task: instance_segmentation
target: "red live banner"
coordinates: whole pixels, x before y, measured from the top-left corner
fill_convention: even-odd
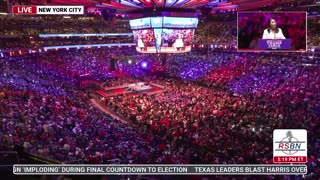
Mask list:
[[[12,13],[15,14],[37,14],[37,6],[13,6],[12,9]]]
[[[306,163],[307,161],[307,157],[303,156],[289,156],[291,157],[285,156],[275,156],[273,160],[274,163]]]

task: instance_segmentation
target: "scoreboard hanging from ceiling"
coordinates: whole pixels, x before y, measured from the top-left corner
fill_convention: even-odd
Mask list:
[[[141,53],[182,53],[187,52],[191,50],[191,46],[193,42],[194,32],[197,27],[198,23],[198,18],[186,17],[149,17],[143,18],[130,20],[130,26],[133,32],[136,45],[136,50]]]

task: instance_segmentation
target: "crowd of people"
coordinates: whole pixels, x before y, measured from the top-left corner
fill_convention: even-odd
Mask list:
[[[29,17],[9,15],[0,16],[0,21],[2,22],[2,26],[0,28],[0,36],[37,36],[40,34],[55,34],[78,33],[105,33],[110,32],[114,33],[119,32],[119,33],[130,32],[129,27],[122,27],[123,21],[112,23],[105,21],[102,17],[90,16],[69,16],[65,17],[57,16],[39,16]]]
[[[319,106],[320,100],[320,92],[318,91],[320,79],[319,66],[301,66],[303,67],[299,67],[299,69],[292,79],[291,79],[286,83],[285,83],[281,86],[277,90],[273,92],[272,96],[275,100],[279,101],[280,98],[283,102],[287,102],[289,104],[296,104],[310,108],[313,108]],[[277,78],[274,79],[277,80]]]
[[[217,68],[205,77],[205,83],[212,87],[216,87],[221,88],[231,81],[236,79],[241,76],[242,76],[251,71],[255,66],[257,62],[258,61],[253,61],[252,56],[241,57],[237,56],[230,62],[229,62],[225,65]]]
[[[197,30],[195,32],[194,42],[197,43],[203,43],[207,44],[216,43],[231,43],[236,42],[237,29],[236,25],[236,21],[232,21],[232,22],[225,23],[219,22],[221,23],[206,22],[208,23],[199,23],[198,26]]]
[[[308,7],[308,6],[317,4],[317,0],[296,0],[292,1],[281,1],[277,2],[270,6],[259,8],[260,11],[280,11],[278,10],[286,11],[284,10],[291,11],[305,11],[310,12],[317,11],[317,9],[309,8]]]
[[[16,25],[35,26],[45,26],[49,27],[58,26],[75,26],[79,25],[84,26],[107,26],[109,22],[105,21],[104,21],[102,17],[90,16],[82,16],[84,15],[79,16],[75,15],[71,16],[53,16],[47,15],[38,16],[40,15],[34,16],[27,16],[29,17],[23,16],[8,15],[6,16],[0,16],[0,18],[4,26]]]
[[[224,63],[224,61],[227,61],[227,58],[223,58],[222,56],[218,55],[214,55],[209,58],[205,55],[197,55],[183,54],[181,55],[177,55],[171,56],[167,59],[168,65],[166,69],[166,73],[174,77],[178,77],[182,79],[189,80],[196,80],[203,77],[208,73],[212,71],[213,68]],[[200,71],[198,70],[201,69]]]
[[[152,139],[146,134],[117,121],[110,116],[104,113],[91,104],[89,94],[78,89],[76,85],[76,78],[73,74],[85,73],[89,73],[93,65],[95,70],[99,69],[98,63],[93,63],[94,59],[99,59],[99,52],[87,50],[83,52],[51,53],[41,55],[37,54],[6,58],[1,61],[0,95],[1,137],[1,143],[6,146],[17,145],[23,146],[27,152],[33,153],[52,158],[67,163],[111,163],[110,161],[115,159],[124,163],[146,161],[150,155],[149,148]],[[86,59],[90,56],[95,56],[89,61]],[[107,58],[105,54],[100,57]]]
[[[230,84],[230,87],[233,92],[240,94],[252,94],[259,95],[264,94],[273,90],[281,84],[282,84],[288,79],[295,73],[295,64],[292,58],[275,56],[272,58],[267,58],[268,60],[266,61],[266,57],[261,56],[260,62],[261,64],[259,66],[255,67],[253,72],[243,77],[237,81]],[[259,59],[254,59],[254,61],[259,62]]]
[[[115,97],[106,98],[106,106],[110,108],[115,112],[129,119],[140,127],[153,134],[161,137],[159,148],[166,151],[168,155],[159,158],[157,162],[161,162],[164,158],[166,163],[206,163],[210,164],[225,163],[229,164],[236,163],[272,163],[272,130],[278,128],[307,128],[310,140],[314,142],[309,153],[311,159],[308,165],[313,175],[317,176],[319,172],[318,163],[319,145],[317,144],[319,140],[318,131],[319,125],[318,121],[319,117],[304,106],[291,106],[280,101],[277,103],[269,102],[269,98],[260,98],[253,96],[247,98],[243,96],[234,96],[227,92],[220,91],[175,79],[147,79],[166,86],[167,91],[154,95],[119,95]],[[300,114],[304,114],[303,118]]]
[[[6,57],[1,59],[0,98],[0,112],[1,143],[7,145],[20,144],[29,152],[52,158],[68,163],[110,163],[117,161],[124,163],[206,163],[211,164],[272,163],[272,131],[276,128],[304,128],[308,130],[309,177],[319,175],[319,128],[319,116],[309,108],[320,104],[317,88],[319,77],[319,66],[303,67],[291,65],[286,68],[282,65],[289,61],[286,57],[276,62],[277,56],[265,55],[253,65],[249,59],[256,59],[262,54],[254,54],[213,52],[205,62],[189,72],[187,63],[194,65],[206,57],[182,55],[173,55],[168,58],[165,71],[170,77],[151,75],[146,71],[138,77],[133,74],[140,67],[136,65],[153,55],[119,62],[117,70],[121,76],[114,72],[115,78],[110,78],[110,61],[115,54],[126,57],[136,53],[134,49],[117,48],[112,50],[90,49],[63,51],[57,51]],[[105,106],[134,124],[134,127],[118,121],[96,108],[90,101],[93,97],[91,93],[78,89],[76,85],[77,76],[87,73],[103,83],[103,87],[110,87],[138,81],[153,82],[165,86],[165,90],[158,94],[148,95],[121,95],[105,98]],[[232,71],[237,72],[235,76],[226,75],[229,82],[243,85],[253,83],[258,90],[244,91],[223,90],[203,85],[207,76],[213,81],[219,82],[219,76],[212,76],[215,70],[222,72],[221,68],[231,67]],[[256,91],[278,85],[282,78],[284,83],[271,96],[255,96]],[[295,70],[299,71],[289,82],[284,81]],[[200,78],[190,78],[201,72]],[[270,70],[272,76],[266,77]],[[275,82],[270,81],[273,77]]]
[[[20,38],[1,38],[0,36],[0,45],[1,49],[13,50],[18,49],[29,48],[33,49],[36,48],[40,48],[54,46],[59,46],[78,45],[103,44],[124,43],[133,43],[133,36],[131,35],[126,35],[124,36],[106,36],[84,37],[61,37],[43,38],[37,37],[33,38],[28,37]]]
[[[320,28],[319,23],[320,25],[319,18],[315,17],[311,17],[313,18],[308,18],[308,34],[307,43],[309,48],[318,47],[320,47]]]

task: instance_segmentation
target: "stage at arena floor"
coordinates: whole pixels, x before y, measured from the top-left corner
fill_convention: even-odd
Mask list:
[[[121,86],[112,87],[108,87],[103,89],[97,90],[96,92],[99,96],[104,97],[114,96],[122,94],[133,95],[145,93],[148,94],[152,94],[162,92],[160,91],[164,90],[164,86],[163,86],[153,83],[138,82],[138,83],[125,84]]]
[[[152,90],[152,87],[149,85],[147,85],[143,82],[139,82],[141,83],[135,83],[129,84],[126,90],[126,91],[133,92],[131,91],[136,92],[144,92]]]

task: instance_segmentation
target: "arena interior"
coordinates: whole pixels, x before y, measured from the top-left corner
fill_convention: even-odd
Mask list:
[[[260,179],[309,179],[316,180],[320,178],[320,2],[316,0],[267,0],[261,1],[239,0],[78,0],[0,0],[0,165],[4,179],[133,179],[137,180],[180,179],[190,180],[235,179],[255,180]],[[127,176],[13,176],[11,164],[206,164],[272,164],[273,158],[272,152],[273,146],[272,134],[274,129],[306,129],[308,133],[308,174],[301,176],[286,175],[250,176]],[[147,41],[155,37],[146,37],[143,30],[135,37],[129,23],[133,16],[142,12],[151,14],[170,9],[182,14],[184,9],[198,15],[198,25],[185,42],[191,49],[181,48],[177,39],[175,43],[168,41],[167,50],[177,50],[171,53],[160,53],[157,48],[149,48]],[[306,27],[289,16],[280,17],[282,28],[299,49],[291,52],[260,51],[256,50],[238,51],[239,40],[249,47],[254,47],[258,36],[262,36],[261,28],[255,29],[257,23],[266,19],[245,19],[245,24],[249,31],[239,31],[237,13],[242,12],[306,12]],[[11,5],[84,5],[85,15],[15,15],[11,13]],[[190,31],[167,30],[176,34],[176,39],[185,38]],[[303,52],[300,47],[307,47]]]

